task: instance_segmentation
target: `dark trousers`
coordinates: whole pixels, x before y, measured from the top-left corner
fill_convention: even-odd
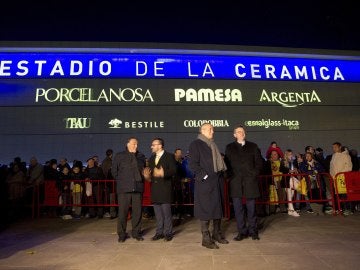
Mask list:
[[[246,224],[245,211],[245,207],[242,203],[242,198],[232,198],[235,216],[237,223],[238,232],[242,234],[252,234],[257,233],[257,220],[255,204],[255,199],[246,199],[246,214],[247,218],[248,226]]]
[[[172,221],[171,204],[154,204],[153,206],[157,225],[156,230],[156,234],[163,235],[172,235],[173,231],[172,230]]]
[[[95,204],[104,204],[104,198],[106,198],[106,192],[107,194],[105,183],[100,183],[94,184],[93,182],[92,187],[92,197],[89,201]],[[89,214],[91,217],[95,217],[96,215],[100,218],[102,218],[104,213],[104,209],[103,206],[97,206],[96,209],[94,207],[90,207],[89,210]]]
[[[126,235],[127,220],[129,208],[130,204],[132,210],[131,214],[132,232],[132,236],[135,237],[141,235],[142,208],[142,193],[119,193],[118,196],[119,209],[118,214],[118,218],[117,231],[118,235],[122,237]]]

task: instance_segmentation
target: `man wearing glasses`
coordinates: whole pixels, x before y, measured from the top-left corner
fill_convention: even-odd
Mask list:
[[[164,150],[164,140],[160,138],[154,138],[151,144],[152,155],[149,160],[149,167],[144,169],[144,173],[145,179],[151,180],[151,199],[153,206],[157,225],[156,229],[156,233],[152,238],[153,242],[162,239],[166,241],[171,241],[173,237],[172,215],[171,211],[172,195],[173,194],[172,185],[173,179],[176,173],[176,165],[174,155]]]

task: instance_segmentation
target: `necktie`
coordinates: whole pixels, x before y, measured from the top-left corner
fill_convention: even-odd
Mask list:
[[[156,155],[155,161],[155,165],[157,165],[159,161],[160,157],[159,155]]]

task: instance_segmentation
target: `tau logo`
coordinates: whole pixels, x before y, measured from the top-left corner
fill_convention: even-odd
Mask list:
[[[65,128],[68,129],[87,129],[91,127],[91,118],[64,118],[64,120],[66,124]]]
[[[109,128],[121,128],[120,126],[122,123],[122,121],[116,118],[115,119],[111,119],[108,124],[112,126]]]

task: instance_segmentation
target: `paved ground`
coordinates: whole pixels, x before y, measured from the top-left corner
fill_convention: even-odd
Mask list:
[[[210,250],[202,247],[198,221],[192,218],[184,219],[181,224],[175,227],[176,234],[172,242],[159,241],[155,242],[149,240],[154,234],[154,220],[144,220],[144,235],[145,241],[139,242],[133,239],[129,239],[124,243],[117,243],[116,226],[116,220],[100,219],[62,220],[58,218],[42,218],[20,222],[13,225],[0,233],[0,270],[15,269],[119,269],[141,270],[164,269],[194,269],[198,270],[227,269],[274,269],[278,270],[285,269],[360,269],[359,263],[360,253],[360,215],[358,211],[353,215],[345,217],[341,216],[328,216],[312,214],[303,214],[300,218],[291,217],[286,214],[277,214],[261,219],[262,228],[260,232],[261,241],[247,239],[237,243],[231,239],[236,235],[235,219],[224,220],[224,229],[230,244],[220,246],[219,250]]]

